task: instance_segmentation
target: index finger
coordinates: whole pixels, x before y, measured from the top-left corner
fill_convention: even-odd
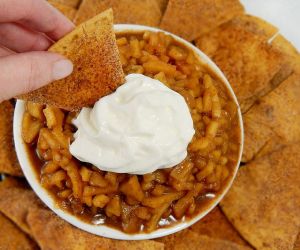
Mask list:
[[[49,36],[52,40],[56,41],[68,33],[74,28],[74,24],[61,13],[53,7],[45,0],[0,0],[0,22],[18,22],[36,31],[44,33]]]

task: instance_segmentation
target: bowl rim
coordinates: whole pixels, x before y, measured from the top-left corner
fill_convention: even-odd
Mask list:
[[[34,191],[41,200],[55,213],[60,217],[74,226],[88,232],[96,235],[119,240],[141,240],[152,239],[169,235],[170,234],[175,233],[188,227],[200,220],[218,205],[230,188],[236,176],[241,160],[244,142],[244,131],[241,110],[234,92],[231,86],[223,73],[210,58],[192,44],[175,35],[160,29],[141,25],[125,24],[118,24],[113,26],[116,33],[138,31],[147,31],[162,32],[171,35],[174,39],[183,44],[193,51],[198,57],[212,72],[218,76],[220,80],[224,83],[231,96],[237,105],[238,109],[238,115],[240,130],[240,150],[237,163],[230,180],[227,185],[215,200],[208,205],[201,213],[187,221],[180,221],[172,226],[165,228],[158,229],[152,232],[148,233],[127,234],[116,229],[103,225],[93,225],[86,222],[82,221],[75,216],[61,209],[56,205],[54,200],[48,192],[43,188],[42,188],[34,170],[27,156],[25,145],[22,139],[21,132],[22,117],[25,110],[25,101],[17,100],[14,114],[13,127],[13,133],[16,152],[21,167],[27,180]]]

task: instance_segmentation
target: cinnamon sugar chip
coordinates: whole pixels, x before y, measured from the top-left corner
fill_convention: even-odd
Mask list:
[[[173,250],[178,243],[182,240],[182,236],[186,234],[191,235],[196,235],[207,236],[213,239],[220,240],[226,242],[230,242],[235,243],[242,246],[248,246],[248,244],[243,240],[239,234],[235,229],[230,223],[219,207],[215,207],[210,213],[187,229],[174,234],[163,237],[156,239],[157,241],[165,244],[165,250]],[[192,234],[188,233],[188,231],[192,231]]]
[[[28,188],[19,180],[15,179],[11,177],[12,178],[5,178],[5,180],[0,183],[0,212],[4,214],[8,218],[12,221],[25,232],[31,236],[31,233],[26,221],[26,217],[28,213],[29,208],[38,208],[43,206],[41,202],[37,197],[32,190]]]
[[[291,74],[293,70],[286,54],[268,42],[268,40],[272,34],[276,33],[276,29],[272,25],[268,26],[266,22],[259,22],[255,18],[253,22],[249,17],[235,18],[229,22],[222,25],[213,31],[207,34],[202,36],[196,41],[196,45],[205,53],[217,64],[227,77],[237,96],[243,112],[246,112],[255,102],[259,98],[265,95],[271,91],[282,82]]]
[[[210,237],[196,233],[190,230],[185,230],[175,234],[176,236],[177,237],[173,237],[174,243],[173,241],[171,246],[170,242],[166,242],[166,245],[165,250],[201,250],[221,250],[219,249],[226,250],[251,250],[251,248],[246,246],[240,245],[233,242],[227,240],[223,240]]]
[[[5,101],[0,104],[0,173],[9,174],[15,176],[23,176],[23,174],[18,161],[15,150],[13,140],[13,120],[14,108],[13,104],[9,101]]]
[[[294,74],[282,83],[274,90],[267,95],[257,101],[256,104],[243,116],[244,123],[245,139],[244,144],[243,157],[242,161],[247,162],[253,159],[261,150],[270,151],[280,142],[282,144],[300,141],[300,101],[299,97],[300,91],[300,74]]]
[[[226,240],[237,243],[238,244],[247,246],[248,244],[241,237],[234,227],[231,224],[218,206],[217,207],[212,210],[212,211],[199,221],[191,226],[190,229],[194,232],[198,233],[199,234],[208,236],[212,238]]]
[[[235,181],[229,192],[221,202],[221,207],[227,217],[234,226],[245,239],[256,249],[292,249],[296,240],[300,224],[300,189],[298,184],[300,183],[300,170],[299,166],[300,158],[300,144],[295,144],[284,147],[277,151],[259,158],[240,168]]]
[[[56,2],[56,3],[65,5],[75,8],[77,8],[81,1],[82,0],[52,0],[52,2]]]
[[[189,41],[191,41],[197,38],[201,35],[210,31],[219,26],[219,25],[228,21],[234,17],[243,13],[244,10],[243,7],[238,0],[213,0],[184,0],[186,1],[178,0],[170,0],[167,7],[166,11],[162,19],[160,26],[161,28],[184,38]]]
[[[161,19],[161,11],[158,4],[155,0],[99,0],[84,0],[80,6],[75,19],[75,24],[79,24],[107,9],[112,7],[114,14],[114,23],[119,24],[137,24],[151,26],[158,26]]]
[[[65,4],[61,3],[56,0],[48,0],[49,3],[58,10],[62,13],[68,18],[72,21],[74,18],[77,10],[75,8]]]
[[[58,245],[60,249],[68,250],[79,249],[111,249],[142,250],[163,250],[165,245],[151,240],[133,241],[123,241],[106,238],[88,233],[76,228],[53,214],[50,210],[42,209],[31,209],[27,217],[27,221],[34,237],[42,249],[56,250]]]
[[[123,83],[124,77],[114,34],[113,27],[113,14],[111,9],[98,15],[79,26],[73,31],[67,35],[51,47],[49,51],[60,53],[70,59],[74,65],[74,69],[72,74],[64,79],[53,82],[46,86],[27,94],[19,96],[20,99],[50,105],[71,111],[94,104],[100,98],[113,92],[119,85]]]
[[[0,249],[14,250],[15,249],[35,250],[39,249],[38,247],[33,240],[32,240],[23,232],[12,222],[2,214],[0,212],[0,231],[1,229],[0,238]]]
[[[156,0],[156,1],[158,4],[160,8],[162,13],[164,13],[167,7],[169,0]]]

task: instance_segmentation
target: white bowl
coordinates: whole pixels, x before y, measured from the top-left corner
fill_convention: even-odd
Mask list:
[[[226,187],[224,188],[222,193],[204,210],[196,216],[187,221],[183,221],[164,229],[158,229],[150,233],[127,234],[118,230],[102,225],[93,225],[82,221],[75,216],[59,208],[53,199],[46,190],[42,187],[28,158],[26,150],[26,146],[22,139],[21,132],[22,117],[25,110],[24,102],[19,100],[17,101],[14,115],[14,139],[17,155],[22,169],[27,180],[38,197],[56,214],[73,225],[81,229],[96,235],[121,240],[140,240],[157,238],[177,232],[186,228],[198,221],[211,211],[221,200],[230,188],[235,177],[240,163],[242,152],[244,139],[243,136],[243,125],[241,112],[235,95],[227,79],[218,67],[202,52],[190,43],[174,35],[156,28],[152,28],[145,26],[121,24],[114,26],[116,32],[133,31],[143,31],[147,30],[157,32],[163,32],[168,34],[181,43],[192,49],[202,62],[204,63],[221,79],[228,89],[238,107],[239,124],[241,129],[241,143],[239,157],[232,176]]]

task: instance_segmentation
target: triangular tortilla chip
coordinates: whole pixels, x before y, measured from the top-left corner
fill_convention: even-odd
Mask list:
[[[243,161],[247,162],[254,158],[259,151],[271,140],[280,139],[282,143],[300,141],[300,98],[299,100],[300,92],[300,74],[294,74],[285,81],[274,90],[260,100],[243,116],[245,133],[245,139],[243,155]]]
[[[239,245],[248,246],[248,245],[241,237],[231,224],[229,222],[225,215],[222,212],[218,206],[207,215],[199,221],[191,226],[188,230],[181,231],[177,233],[156,239],[157,241],[165,244],[165,250],[173,250],[175,246],[181,239],[183,233],[189,230],[200,235],[204,235],[216,239],[224,240],[239,244]]]
[[[243,13],[244,10],[243,7],[238,0],[213,0],[188,0],[184,1],[180,0],[170,0],[167,7],[166,11],[162,19],[160,26],[163,29],[180,36],[184,38],[189,41],[191,41],[197,38],[201,35],[210,31],[219,26],[219,25],[228,21],[234,17]]]
[[[1,230],[0,237],[0,249],[11,250],[23,249],[30,250],[38,249],[38,247],[35,243],[35,242],[28,238],[28,236],[21,231],[17,226],[10,221],[10,220],[0,213],[0,232]]]
[[[43,206],[42,202],[39,200],[32,190],[29,189],[24,186],[22,187],[17,181],[13,181],[8,178],[7,177],[4,181],[0,182],[0,211],[17,225],[25,232],[31,236],[31,233],[26,221],[26,217],[28,213],[28,208],[38,208]]]
[[[278,136],[274,135],[265,143],[255,155],[255,156],[252,160],[256,158],[259,158],[269,154],[275,151],[279,150],[285,146],[286,146],[290,143],[285,142],[283,139]],[[242,159],[243,163],[246,163],[245,159],[243,157]],[[262,127],[259,128],[262,129]]]
[[[77,10],[75,8],[68,5],[63,4],[59,2],[56,1],[58,0],[48,0],[48,1],[51,5],[57,9],[62,13],[68,18],[72,21],[74,18]]]
[[[119,241],[90,234],[72,226],[52,213],[49,209],[32,209],[29,213],[27,219],[29,225],[32,232],[33,236],[41,247],[43,249],[52,250],[56,250],[58,245],[60,249],[69,250],[79,249],[84,250],[110,249],[142,250],[163,250],[165,245],[151,240],[137,241]]]
[[[69,6],[75,8],[77,8],[79,4],[81,1],[82,0],[52,0],[53,2],[57,2],[57,3]]]
[[[216,208],[215,208],[207,215],[198,222],[191,226],[189,229],[201,235],[205,235],[215,239],[221,239],[230,241],[238,244],[247,246],[248,244],[243,240],[239,234],[235,229],[230,223],[219,207],[218,205]]]
[[[20,178],[8,176],[4,176],[3,180],[1,181],[0,182],[0,190],[8,189],[12,187],[12,188],[16,187],[19,188],[26,188],[24,189],[28,188],[28,185],[24,178]]]
[[[68,110],[76,110],[93,104],[100,98],[112,92],[123,82],[124,78],[113,28],[113,15],[111,9],[96,16],[78,27],[51,47],[49,51],[56,52],[64,55],[72,61],[74,65],[74,71],[70,76],[62,80],[56,81],[46,86],[27,94],[21,96],[20,98],[38,103],[48,104],[54,106]]]
[[[271,141],[274,137],[275,136],[272,130],[268,125],[269,124],[262,124],[260,123],[260,119],[258,117],[258,122],[256,122],[255,115],[255,114],[251,111],[256,109],[256,105],[254,105],[252,109],[251,109],[245,114],[243,118],[244,128],[244,137],[245,135],[244,143],[244,147],[243,151],[242,162],[248,162],[254,159],[263,147]]]
[[[191,231],[188,229],[184,229],[186,230],[182,230],[176,233],[172,234],[162,237],[154,239],[156,241],[164,244],[164,250],[174,250],[175,244],[181,239],[182,235],[184,235],[187,231]]]
[[[164,13],[167,7],[169,0],[156,0],[156,2],[157,2],[159,7],[161,11],[161,13]]]
[[[272,45],[276,47],[285,53],[290,56],[289,61],[292,66],[294,71],[298,73],[300,73],[300,55],[296,48],[293,46],[294,45],[282,36],[283,35],[278,34],[272,41]]]
[[[255,34],[265,38],[265,40],[271,39],[271,38],[279,32],[279,29],[261,18],[246,14],[235,17],[231,20],[230,21],[234,26],[239,27],[247,31]]]
[[[18,161],[15,151],[13,140],[13,120],[14,108],[13,104],[9,101],[5,101],[0,104],[0,173],[4,173],[9,174],[15,176],[23,176],[23,174]]]
[[[74,22],[78,25],[101,12],[109,8],[112,8],[114,13],[114,24],[137,24],[151,26],[158,26],[161,18],[161,12],[157,3],[156,0],[100,0],[83,0],[79,8],[76,16]]]
[[[259,26],[255,20],[252,26],[243,21],[234,20],[222,25],[210,33],[200,37],[195,44],[217,64],[227,77],[237,96],[243,112],[247,111],[257,99],[265,95],[287,78],[292,72],[292,68],[288,61],[288,57],[279,50],[267,42],[269,33],[272,28],[268,29],[262,36],[261,31],[264,26]]]
[[[244,246],[228,241],[224,240],[216,239],[203,235],[198,234],[190,230],[186,230],[178,233],[178,237],[176,237],[176,240],[171,248],[170,248],[167,244],[165,250],[222,250],[249,250],[252,248]]]
[[[300,232],[299,230],[298,236],[294,245],[294,246],[293,250],[300,250]]]
[[[300,144],[287,146],[282,149],[265,156],[257,159],[242,167],[239,171],[235,181],[229,192],[221,202],[221,207],[227,217],[243,237],[253,246],[257,249],[283,249],[288,250],[293,248],[298,232],[300,224],[300,170],[299,166],[300,158]]]

